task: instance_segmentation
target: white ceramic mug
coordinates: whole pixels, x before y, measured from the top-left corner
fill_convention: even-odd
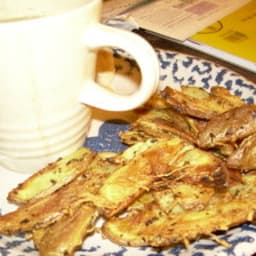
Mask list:
[[[155,53],[151,46],[142,38],[132,33],[100,24],[102,0],[23,0],[15,1],[3,0],[0,3],[0,142],[0,165],[5,168],[19,172],[33,172],[43,167],[48,163],[75,150],[83,144],[87,134],[91,116],[88,105],[107,110],[120,111],[136,108],[147,100],[156,90],[159,77],[159,64]],[[133,56],[140,68],[142,79],[139,88],[130,95],[119,95],[98,85],[95,81],[95,65],[98,47],[119,47]]]

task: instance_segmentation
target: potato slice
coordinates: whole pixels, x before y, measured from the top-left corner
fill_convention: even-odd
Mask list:
[[[116,243],[126,246],[147,246],[160,247],[171,246],[180,243],[186,243],[202,237],[216,237],[212,234],[217,231],[225,231],[232,227],[252,220],[255,213],[256,183],[256,176],[245,177],[243,184],[238,184],[234,185],[225,191],[217,192],[213,198],[203,210],[195,210],[185,211],[177,213],[167,214],[163,211],[156,202],[149,201],[144,203],[143,207],[138,208],[129,212],[125,215],[120,217],[114,217],[104,223],[102,229],[103,235]],[[226,245],[227,243],[222,243]]]
[[[129,145],[133,144],[138,141],[143,141],[149,138],[171,138],[177,136],[187,140],[192,143],[196,143],[196,139],[198,135],[199,129],[202,124],[197,120],[181,114],[173,109],[167,108],[169,109],[153,109],[144,114],[131,124],[129,131],[124,131],[119,134],[123,142]]]
[[[82,244],[86,236],[93,232],[96,221],[98,217],[98,213],[96,208],[87,204],[82,204],[73,212],[63,216],[59,221],[49,226],[42,232],[42,230],[33,230],[33,239],[39,252],[41,256],[47,256],[52,255],[56,256],[73,255],[74,251],[79,248]],[[37,235],[37,232],[41,233],[41,234]]]
[[[238,96],[234,95],[230,93],[230,91],[223,87],[219,86],[215,86],[211,87],[211,95],[212,95],[223,98],[224,99],[227,101],[227,104],[229,101],[231,109],[235,107],[238,107],[243,105],[246,103]]]
[[[23,231],[30,231],[36,228],[44,228],[61,219],[66,213],[73,211],[82,203],[91,201],[93,197],[101,186],[104,181],[120,164],[109,161],[109,157],[113,157],[113,153],[108,154],[100,152],[84,173],[71,182],[51,194],[33,201],[31,201],[21,206],[17,209],[0,217],[0,233],[5,234],[11,234]]]
[[[9,192],[8,197],[8,201],[14,202],[18,204],[22,204],[35,199],[46,196],[52,193],[64,185],[70,182],[77,176],[84,172],[90,163],[93,159],[95,155],[90,149],[86,148],[81,148],[73,153],[59,160],[48,165],[48,166],[37,172],[15,188]]]
[[[159,208],[157,204],[150,205],[141,211],[137,211],[127,217],[119,218],[114,218],[106,222],[103,227],[103,235],[116,243],[126,246],[143,246],[164,247],[195,240],[202,237],[209,237],[214,231],[225,231],[229,228],[245,222],[252,219],[250,217],[255,211],[248,201],[238,200],[234,200],[234,201],[217,206],[219,207],[201,211],[188,212],[178,215],[172,218],[167,215]]]
[[[107,238],[118,244],[126,246],[147,246],[152,244],[152,241],[157,240],[158,245],[162,243],[162,236],[156,236],[156,232],[159,234],[162,230],[160,229],[166,229],[168,224],[168,216],[160,209],[156,203],[149,202],[151,203],[144,205],[142,209],[137,209],[128,213],[125,217],[119,217],[121,218],[114,217],[104,223],[102,229],[103,235]]]
[[[203,130],[199,134],[198,141],[198,145],[203,148],[212,148],[220,146],[226,143],[235,143],[240,140],[256,132],[256,105],[243,105],[243,106],[235,108],[224,113],[218,115],[213,118],[208,122]]]
[[[196,148],[191,144],[177,137],[169,140],[157,140],[148,148],[141,153],[136,155],[133,159],[110,175],[105,181],[99,192],[100,202],[105,201],[105,206],[95,202],[100,207],[105,216],[110,217],[122,211],[126,208],[142,194],[146,191],[151,189],[154,185],[154,181],[165,178],[168,178],[172,182],[182,181],[195,184],[200,183],[218,188],[222,188],[228,186],[228,173],[222,161],[210,153],[201,150]]]
[[[226,90],[224,88],[219,90],[225,91],[224,96],[220,96],[220,93],[216,93],[217,89],[216,88],[214,94],[209,93],[205,90],[203,88],[186,86],[182,86],[181,91],[176,90],[169,87],[166,87],[161,93],[162,97],[175,109],[179,111],[184,114],[199,118],[208,120],[219,114],[239,106],[244,105],[244,102],[236,96],[232,95]]]
[[[94,202],[103,209],[100,211],[104,212],[105,216],[111,216],[121,211],[125,208],[131,203],[146,190],[150,183],[152,183],[153,177],[149,174],[152,172],[150,164],[148,160],[140,156],[141,157],[136,157],[136,161],[132,161],[128,164],[119,169],[105,181],[99,192],[99,197],[106,203],[98,205],[98,202]]]
[[[234,153],[229,156],[227,160],[227,165],[231,168],[239,169],[243,171],[247,171],[254,170],[256,169],[256,133],[255,133],[243,140]]]

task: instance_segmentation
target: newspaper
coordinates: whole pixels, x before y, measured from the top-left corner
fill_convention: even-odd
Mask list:
[[[256,0],[252,0],[247,4],[237,10],[205,28],[204,30],[200,31],[184,42],[185,45],[225,60],[256,73],[256,53],[255,49],[256,43]]]
[[[122,19],[129,22],[133,22],[135,26],[154,32],[173,39],[183,41],[199,31],[249,2],[251,0],[170,0],[157,0],[153,1],[147,0],[142,1],[138,0],[128,0],[124,1],[118,0],[105,0],[103,3],[103,20]],[[144,4],[136,6],[139,2],[144,2]]]

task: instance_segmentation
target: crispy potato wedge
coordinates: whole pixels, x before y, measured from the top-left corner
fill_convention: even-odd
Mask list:
[[[60,220],[44,229],[45,230],[33,230],[33,241],[35,242],[36,246],[39,251],[41,256],[47,256],[51,255],[58,256],[73,255],[76,249],[80,248],[86,236],[87,236],[93,232],[95,228],[95,224],[98,217],[98,212],[96,208],[88,204],[83,204],[72,212],[67,214],[63,216]],[[39,234],[36,233],[39,232]]]
[[[243,106],[232,109],[224,113],[218,115],[213,118],[208,122],[203,130],[199,133],[198,140],[198,145],[203,148],[212,148],[220,146],[226,143],[235,143],[240,140],[256,132],[256,105],[243,105]]]
[[[53,223],[59,219],[64,215],[66,211],[70,211],[75,206],[71,204],[75,195],[68,196],[64,196],[65,189],[61,189],[62,195],[58,192],[59,193],[54,193],[47,196],[21,206],[16,210],[12,212],[6,214],[0,217],[0,234],[13,234],[19,232],[25,232],[30,231],[35,228],[45,227]]]
[[[223,99],[223,102],[227,108],[227,109],[231,109],[240,106],[244,105],[245,103],[240,97],[230,93],[230,91],[224,87],[218,86],[212,86],[209,94],[207,93],[205,89],[199,90],[198,91],[198,87],[192,86],[182,86],[181,89],[182,93],[186,94],[187,95],[201,99],[207,98],[210,93],[210,98],[211,97],[217,101],[219,98]],[[221,105],[222,102],[217,103]]]
[[[229,101],[230,105],[230,109],[237,107],[239,107],[245,104],[245,103],[240,97],[233,94],[231,94],[229,90],[223,87],[219,86],[215,86],[211,87],[211,92],[210,90],[211,95],[225,99],[228,104]]]
[[[100,202],[95,202],[101,209],[104,215],[108,217],[120,212],[124,209],[146,190],[150,183],[152,183],[153,177],[149,174],[152,172],[150,164],[147,158],[140,157],[136,157],[136,160],[129,163],[116,171],[105,181],[103,185],[100,189],[99,196],[105,203],[100,205],[98,203]]]
[[[180,215],[181,216],[176,215],[173,219],[162,211],[157,204],[151,204],[144,208],[143,211],[137,211],[124,218],[114,218],[104,223],[103,232],[104,236],[116,243],[127,246],[143,246],[164,247],[195,240],[202,237],[211,237],[212,232],[219,231],[225,231],[229,228],[248,221],[252,221],[250,215],[254,215],[254,208],[249,203],[242,200],[235,200],[226,204],[219,205],[219,207],[208,209],[201,211],[187,212]]]
[[[184,114],[202,119],[208,120],[219,114],[227,111],[236,107],[241,106],[245,104],[238,96],[232,95],[224,88],[218,90],[225,91],[224,96],[219,96],[222,94],[217,92],[218,89],[216,89],[214,94],[208,92],[202,88],[189,86],[182,86],[180,91],[167,87],[161,92],[162,97],[175,109],[179,111]]]
[[[156,232],[161,233],[162,233],[160,229],[166,229],[168,224],[168,217],[159,207],[156,203],[152,202],[143,206],[143,208],[137,209],[133,211],[128,212],[125,217],[114,217],[109,220],[105,221],[102,228],[103,235],[107,238],[118,244],[126,246],[143,246],[152,245],[152,241],[157,240],[157,244],[162,244],[162,236],[156,236]]]
[[[180,181],[197,184],[198,183],[206,184],[218,188],[227,187],[229,179],[227,169],[221,160],[212,154],[196,148],[191,144],[177,137],[169,140],[155,140],[152,145],[141,153],[136,155],[133,159],[110,175],[105,181],[99,192],[99,198],[103,201],[107,202],[106,206],[102,205],[98,205],[101,209],[105,216],[110,217],[121,212],[125,209],[142,194],[153,187],[154,181],[168,177],[170,183]]]
[[[252,221],[255,213],[256,180],[256,176],[244,177],[244,183],[234,185],[226,191],[219,192],[215,195],[214,200],[210,200],[208,205],[202,210],[193,210],[166,214],[159,206],[156,202],[149,201],[144,203],[143,207],[138,208],[127,213],[127,216],[114,217],[104,223],[102,230],[104,236],[119,244],[127,246],[145,246],[162,247],[174,245],[178,243],[187,243],[196,239],[209,236],[214,238],[213,232],[220,231],[225,231],[231,227],[238,225],[247,221]]]
[[[239,169],[243,171],[245,171],[256,170],[256,133],[253,134],[245,138],[238,147],[233,154],[230,155],[227,159],[227,165],[231,168]]]
[[[187,116],[185,116],[174,110],[170,108],[166,109],[153,109],[144,114],[134,122],[131,125],[129,131],[123,131],[119,133],[119,135],[123,142],[129,145],[131,145],[139,141],[144,141],[149,138],[171,138],[177,136],[187,140],[192,143],[196,143],[196,139],[198,135],[199,129],[203,124],[197,120]]]
[[[88,166],[95,156],[94,152],[87,148],[80,148],[80,149],[69,155],[57,161],[50,164],[49,165],[28,178],[28,179],[9,192],[8,196],[8,200],[17,204],[22,204],[35,199],[46,196],[52,193],[61,187],[73,180],[77,176],[81,174]]]
[[[166,161],[168,161],[168,167],[171,172],[167,173],[163,179],[167,178],[173,180],[174,183],[180,181],[192,184],[200,184],[205,185],[219,189],[227,187],[229,184],[229,171],[227,170],[225,162],[218,158],[210,152],[204,151],[197,148],[193,146],[192,148],[182,146],[184,147],[175,155],[174,154],[172,159],[171,156],[166,156]],[[159,160],[156,156],[149,154],[149,156],[156,165],[157,166],[157,162],[163,157],[159,156]],[[164,152],[158,151],[160,156]]]
[[[169,141],[169,144],[163,141],[151,140],[144,143],[140,143],[130,148],[132,159],[125,165],[114,172],[104,183],[99,192],[99,197],[108,203],[100,210],[108,217],[115,215],[123,210],[144,192],[149,189],[154,180],[169,170],[167,160],[158,166],[157,167],[153,166],[151,161],[147,155],[150,151],[153,154],[160,150],[163,158],[176,153],[186,145],[180,142],[182,141],[178,138],[175,140]],[[138,148],[138,145],[144,149],[139,152],[132,150],[131,148]],[[170,153],[166,150],[168,144]],[[158,152],[157,156],[159,156]]]
[[[104,153],[99,153],[84,173],[69,183],[53,193],[23,205],[14,211],[6,214],[0,217],[0,234],[11,234],[23,231],[30,231],[36,228],[44,228],[61,219],[66,213],[73,211],[82,203],[91,201],[94,195],[102,185],[103,181],[120,165],[109,160],[108,156],[113,158],[113,153],[108,154]]]

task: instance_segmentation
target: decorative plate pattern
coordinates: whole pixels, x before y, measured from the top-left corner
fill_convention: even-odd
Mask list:
[[[118,246],[107,240],[102,238],[100,234],[96,234],[85,240],[81,250],[74,255],[79,256],[168,256],[184,256],[188,255],[199,256],[212,256],[216,255],[220,256],[249,256],[256,252],[256,226],[245,224],[241,226],[233,229],[219,237],[231,244],[231,248],[226,248],[209,239],[202,239],[192,243],[187,249],[182,245],[168,248],[160,252],[156,251],[148,247],[135,248]],[[248,103],[255,103],[256,85],[237,74],[227,69],[205,60],[169,51],[157,50],[161,69],[160,80],[160,89],[166,86],[171,86],[178,89],[180,85],[190,85],[199,86],[208,89],[217,84],[226,87],[233,93],[242,97]],[[117,135],[120,130],[124,130],[128,128],[127,119],[123,120],[116,116],[110,116],[107,119],[105,114],[105,119],[103,123],[99,118],[93,121],[91,134],[85,143],[85,145],[97,151],[107,150],[118,151],[126,148],[120,141]],[[35,256],[39,254],[31,241],[26,241],[23,235],[9,237],[5,236],[0,236],[0,256]],[[21,181],[25,179],[26,175],[10,173],[4,170],[0,170],[5,180],[1,183],[0,204],[0,215],[15,208],[6,201],[7,192]],[[128,58],[124,58],[123,62],[118,62],[118,70],[131,70],[136,69],[136,65]],[[123,58],[116,51],[115,58]]]

